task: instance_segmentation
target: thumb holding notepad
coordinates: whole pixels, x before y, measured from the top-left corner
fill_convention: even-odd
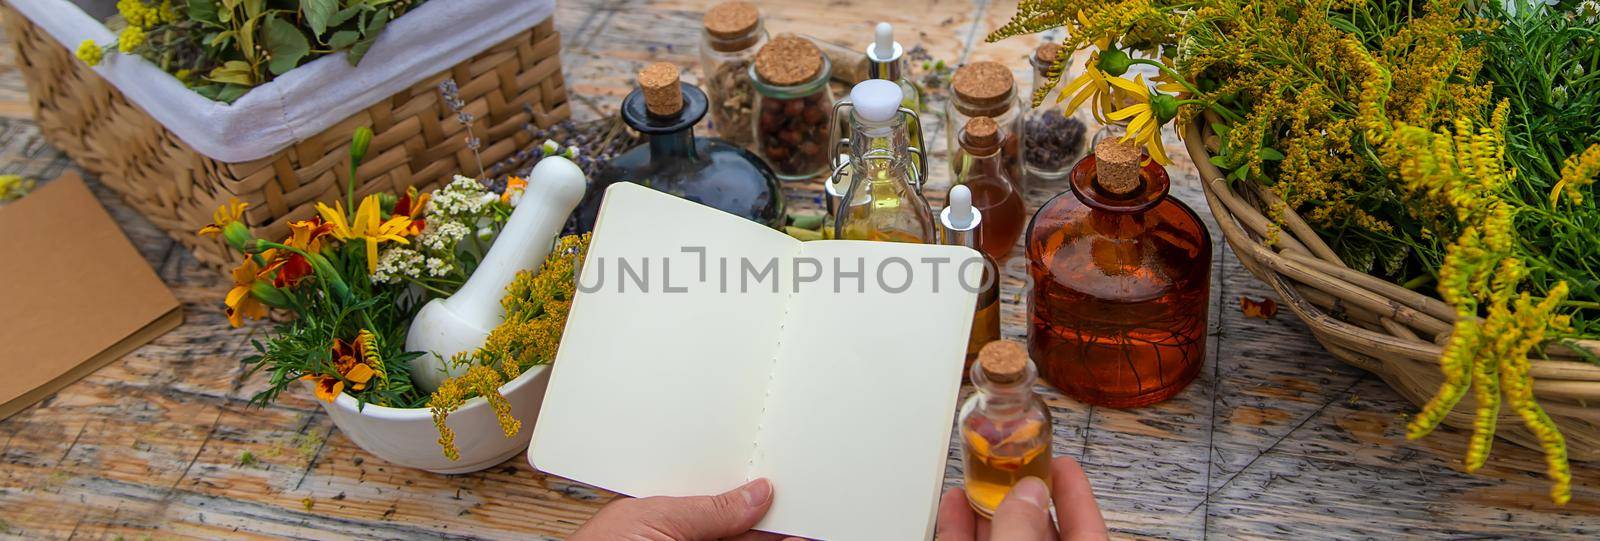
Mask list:
[[[771,507],[773,492],[771,483],[765,479],[756,479],[730,491],[712,496],[672,497],[656,497],[617,500],[608,505],[571,537],[570,541],[628,540],[633,541],[708,541],[727,538],[740,540],[793,539],[770,533],[750,531]]]

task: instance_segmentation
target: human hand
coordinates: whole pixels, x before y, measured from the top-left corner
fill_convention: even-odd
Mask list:
[[[1051,464],[1052,487],[1047,488],[1038,478],[1029,477],[1015,485],[998,507],[992,520],[980,518],[970,506],[963,488],[953,488],[945,493],[940,501],[935,538],[940,541],[1085,541],[1109,539],[1108,532],[1085,473],[1076,461],[1069,457],[1056,457]],[[1056,519],[1052,524],[1050,510],[1052,499],[1055,503]]]
[[[611,502],[570,537],[568,541],[710,541],[720,539],[750,541],[786,539],[781,535],[751,530],[770,508],[773,494],[772,486],[767,479],[757,479],[730,491],[716,496],[625,498]]]

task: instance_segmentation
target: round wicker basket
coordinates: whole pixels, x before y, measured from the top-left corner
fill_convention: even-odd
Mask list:
[[[1301,318],[1330,353],[1352,365],[1373,373],[1419,407],[1435,394],[1443,380],[1438,360],[1456,318],[1454,310],[1443,301],[1349,268],[1293,209],[1286,211],[1272,246],[1265,242],[1275,225],[1261,210],[1278,201],[1275,195],[1249,182],[1233,186],[1210,160],[1220,141],[1204,120],[1188,125],[1184,142],[1201,176],[1207,202],[1228,244],[1246,268],[1276,291],[1283,303]],[[1600,366],[1586,362],[1566,344],[1548,344],[1544,349],[1547,359],[1533,359],[1531,369],[1537,401],[1558,424],[1567,441],[1571,460],[1600,460]],[[1497,435],[1518,445],[1538,449],[1537,440],[1508,408],[1501,409]],[[1444,420],[1446,425],[1471,430],[1475,408],[1470,392]],[[1600,341],[1580,341],[1575,346],[1600,355]]]

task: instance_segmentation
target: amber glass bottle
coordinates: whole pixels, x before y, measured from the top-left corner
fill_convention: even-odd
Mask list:
[[[1113,138],[1098,144],[1094,153],[1080,161],[1069,174],[1071,190],[1058,195],[1037,211],[1026,233],[1026,249],[1034,285],[1030,298],[1030,351],[1046,381],[1082,402],[1111,407],[1135,407],[1158,402],[1178,393],[1198,376],[1205,354],[1211,243],[1206,229],[1194,211],[1168,195],[1169,179],[1164,169],[1153,161],[1140,165],[1142,155],[1137,148]]]
[[[980,116],[971,119],[962,129],[959,140],[962,153],[958,156],[960,163],[956,164],[956,184],[966,186],[971,190],[972,202],[983,213],[984,221],[978,235],[979,249],[992,260],[999,262],[1006,261],[1023,230],[1026,220],[1026,210],[1020,186],[1010,174],[1002,156],[999,124],[992,118]]]
[[[962,406],[958,421],[963,452],[964,488],[972,509],[989,518],[1014,485],[1026,477],[1037,477],[1049,487],[1051,480],[1051,463],[1052,423],[1048,408],[1032,389],[1036,373],[1025,349],[1016,342],[1000,340],[985,345],[970,372],[976,390]]]

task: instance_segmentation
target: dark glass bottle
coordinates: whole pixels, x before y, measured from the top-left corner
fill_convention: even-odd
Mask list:
[[[707,112],[707,97],[696,87],[679,81],[676,67],[666,63],[655,63],[639,73],[640,86],[626,97],[621,108],[622,118],[629,126],[648,137],[648,142],[618,155],[594,178],[576,212],[578,231],[592,231],[606,187],[618,182],[631,182],[728,212],[773,227],[781,227],[784,215],[783,196],[774,172],[754,154],[720,139],[693,136],[693,128]]]
[[[1081,402],[1111,407],[1136,407],[1161,401],[1178,393],[1197,377],[1205,356],[1211,244],[1206,228],[1193,211],[1168,194],[1169,180],[1164,168],[1152,161],[1139,166],[1139,151],[1124,144],[1120,180],[1107,181],[1097,176],[1097,156],[1111,164],[1100,148],[1077,164],[1070,173],[1071,190],[1058,195],[1037,211],[1026,233],[1026,248],[1034,287],[1031,294],[1029,348],[1045,380]],[[1109,139],[1102,146],[1120,143]]]

